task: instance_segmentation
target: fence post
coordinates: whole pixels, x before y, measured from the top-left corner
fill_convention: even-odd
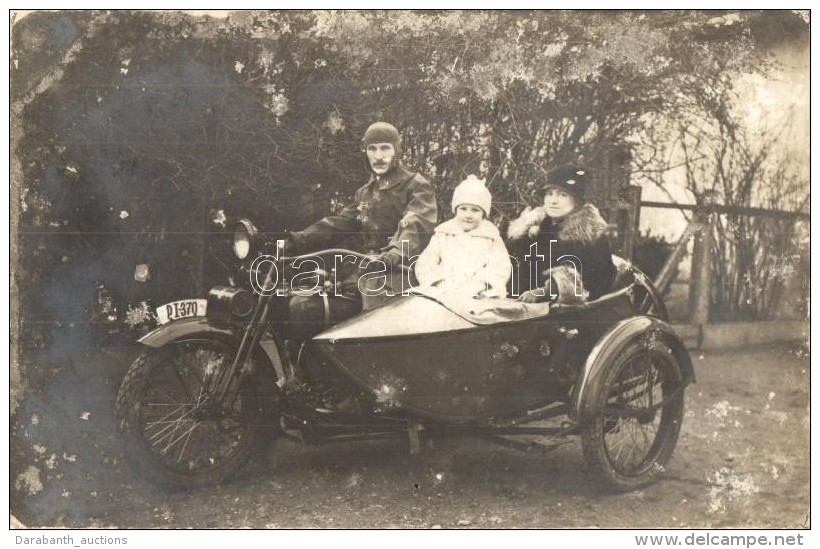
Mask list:
[[[622,189],[620,193],[620,202],[625,205],[619,209],[619,232],[622,236],[621,255],[628,260],[632,260],[634,256],[634,250],[636,237],[639,233],[640,221],[640,205],[642,189],[640,186],[631,185]]]
[[[708,324],[710,317],[711,283],[712,282],[711,271],[713,248],[714,231],[716,219],[714,212],[715,197],[710,193],[704,193],[696,211],[700,227],[694,235],[694,240],[689,298],[689,323],[699,325]]]

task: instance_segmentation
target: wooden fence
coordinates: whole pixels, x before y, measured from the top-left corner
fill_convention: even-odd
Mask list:
[[[687,344],[694,348],[704,348],[720,346],[722,341],[728,346],[742,345],[751,342],[765,343],[773,340],[800,339],[807,337],[808,323],[803,321],[715,324],[710,324],[710,298],[712,287],[712,265],[714,250],[715,223],[719,214],[760,216],[778,219],[810,220],[810,213],[804,212],[774,210],[761,208],[729,206],[711,203],[693,204],[675,204],[647,201],[640,201],[640,208],[660,208],[692,211],[693,215],[654,282],[661,294],[666,294],[678,275],[678,267],[687,252],[689,240],[694,238],[692,255],[691,276],[688,282],[689,288],[688,313],[686,323],[676,326]]]

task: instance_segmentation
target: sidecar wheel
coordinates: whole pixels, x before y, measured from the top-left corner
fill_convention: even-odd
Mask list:
[[[608,487],[620,491],[628,491],[647,485],[662,473],[676,445],[682,423],[684,406],[683,383],[680,367],[669,347],[659,342],[636,341],[626,348],[607,368],[599,393],[592,395],[590,403],[597,411],[592,419],[582,426],[582,443],[585,459],[593,474]]]
[[[267,454],[278,426],[278,395],[275,384],[264,373],[248,376],[240,386],[230,389],[221,405],[217,403],[217,373],[229,367],[233,361],[234,347],[221,341],[192,340],[179,342],[144,352],[132,364],[123,381],[117,397],[116,416],[119,429],[126,436],[128,457],[140,474],[152,482],[179,487],[193,487],[221,482],[235,474],[254,457]]]

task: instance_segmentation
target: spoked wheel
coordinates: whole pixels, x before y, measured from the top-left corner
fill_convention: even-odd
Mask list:
[[[682,423],[684,400],[681,370],[671,350],[662,343],[635,342],[624,350],[603,374],[604,378],[599,393],[591,395],[590,405],[595,407],[595,416],[582,427],[582,446],[587,463],[597,478],[609,487],[623,491],[635,489],[651,482],[663,471],[676,445]]]
[[[172,344],[145,352],[132,364],[121,386],[117,400],[117,420],[129,443],[129,457],[140,472],[153,482],[184,487],[220,482],[237,472],[253,454],[268,449],[278,423],[278,395],[274,384],[258,374],[247,376],[241,386],[224,378],[233,361],[235,348],[219,341],[192,340]],[[219,398],[220,389],[227,383],[228,389],[223,399]]]

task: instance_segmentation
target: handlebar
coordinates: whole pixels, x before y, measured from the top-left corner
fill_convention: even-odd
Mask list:
[[[291,262],[299,260],[311,258],[319,256],[334,255],[351,255],[363,259],[367,259],[371,258],[368,254],[364,254],[356,251],[342,248],[332,248],[314,252],[292,256],[285,256],[281,258],[282,261]]]
[[[284,256],[280,259],[291,264],[297,261],[313,258],[318,256],[339,255],[353,256],[362,259],[366,259],[370,260],[373,256],[345,248],[331,248],[329,249],[321,250],[314,252],[292,256]],[[410,271],[410,267],[403,264],[393,265],[391,267],[404,271]]]

